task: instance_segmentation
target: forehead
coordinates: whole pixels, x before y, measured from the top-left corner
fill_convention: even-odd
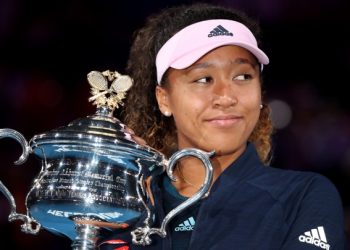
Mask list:
[[[255,56],[249,51],[239,46],[233,45],[226,45],[214,49],[210,51],[204,55],[191,65],[184,69],[175,69],[170,67],[165,74],[165,78],[164,87],[168,85],[169,81],[171,82],[175,79],[179,80],[192,72],[199,70],[204,70],[209,69],[213,70],[222,69],[227,66],[234,67],[240,67],[241,65],[245,65],[251,68],[256,72],[260,73],[260,64]]]
[[[222,46],[214,49],[210,51],[204,55],[191,65],[184,70],[189,70],[194,69],[200,67],[204,67],[215,66],[219,67],[225,64],[239,65],[243,65],[245,64],[258,69],[259,64],[257,58],[249,51],[244,48],[238,46],[232,45],[225,45],[227,46]]]
[[[238,58],[242,59],[243,61],[247,61],[253,63],[258,64],[258,60],[257,59],[251,52],[244,48],[239,46],[233,45],[226,45],[214,49],[210,51],[197,60],[194,64],[209,58],[212,58],[220,60],[220,59],[225,60],[230,59],[234,60]]]
[[[229,46],[224,46],[214,49],[203,56],[198,60],[194,63],[188,67],[184,69],[179,69],[169,68],[165,75],[165,85],[170,87],[174,82],[177,87],[177,85],[175,82],[182,81],[186,82],[193,78],[198,76],[197,73],[202,74],[207,71],[209,75],[215,71],[218,72],[226,72],[225,74],[232,71],[232,70],[241,68],[243,70],[254,70],[258,75],[260,72],[260,64],[257,60],[255,56],[247,50],[241,47],[237,46],[227,45]]]

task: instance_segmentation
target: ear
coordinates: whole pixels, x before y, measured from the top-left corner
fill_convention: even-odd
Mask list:
[[[168,93],[166,89],[160,86],[156,86],[155,92],[156,96],[156,97],[158,104],[160,110],[164,115],[169,116],[168,114],[171,114],[171,109],[170,109]]]

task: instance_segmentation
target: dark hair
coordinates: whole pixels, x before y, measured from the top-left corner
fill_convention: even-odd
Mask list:
[[[236,10],[229,9],[225,7],[204,3],[197,3],[189,5],[184,5],[168,8],[163,10],[159,13],[148,18],[144,27],[137,31],[134,35],[134,39],[131,48],[126,70],[129,75],[133,78],[134,84],[127,94],[125,108],[121,114],[125,123],[134,130],[135,134],[143,138],[152,147],[169,156],[177,149],[176,128],[173,119],[162,115],[159,110],[155,95],[155,89],[157,84],[155,63],[157,53],[166,41],[172,37],[175,33],[187,26],[200,21],[212,19],[225,19],[234,20],[244,24],[252,31],[259,43],[260,30],[258,24],[243,13]],[[269,116],[270,112],[268,107],[264,104],[258,123],[249,140],[255,144],[260,157],[263,162],[267,164],[271,148],[270,138],[272,131],[272,126]],[[166,73],[163,78],[167,80]]]

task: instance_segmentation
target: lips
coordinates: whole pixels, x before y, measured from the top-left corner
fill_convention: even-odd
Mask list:
[[[217,125],[220,126],[224,126],[224,127],[233,125],[242,120],[243,118],[243,116],[235,115],[218,115],[220,116],[216,116],[205,120],[211,124]]]

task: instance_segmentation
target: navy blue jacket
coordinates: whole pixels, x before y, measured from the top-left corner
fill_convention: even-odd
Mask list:
[[[248,144],[246,151],[230,166],[222,173],[213,185],[209,196],[202,200],[196,220],[189,247],[190,250],[217,250],[228,249],[251,250],[302,250],[307,249],[314,250],[321,249],[344,250],[345,239],[343,211],[340,197],[335,187],[327,178],[315,173],[280,169],[262,165],[253,144]],[[165,250],[171,250],[171,241],[169,232],[166,238],[154,235],[152,245],[144,247],[130,245],[130,249]],[[158,181],[153,183],[154,195],[156,199],[156,207],[158,219],[158,226],[164,215],[162,208],[161,194],[162,190],[159,186]],[[126,235],[119,234],[121,238]],[[115,249],[113,248],[101,248],[105,249]]]

